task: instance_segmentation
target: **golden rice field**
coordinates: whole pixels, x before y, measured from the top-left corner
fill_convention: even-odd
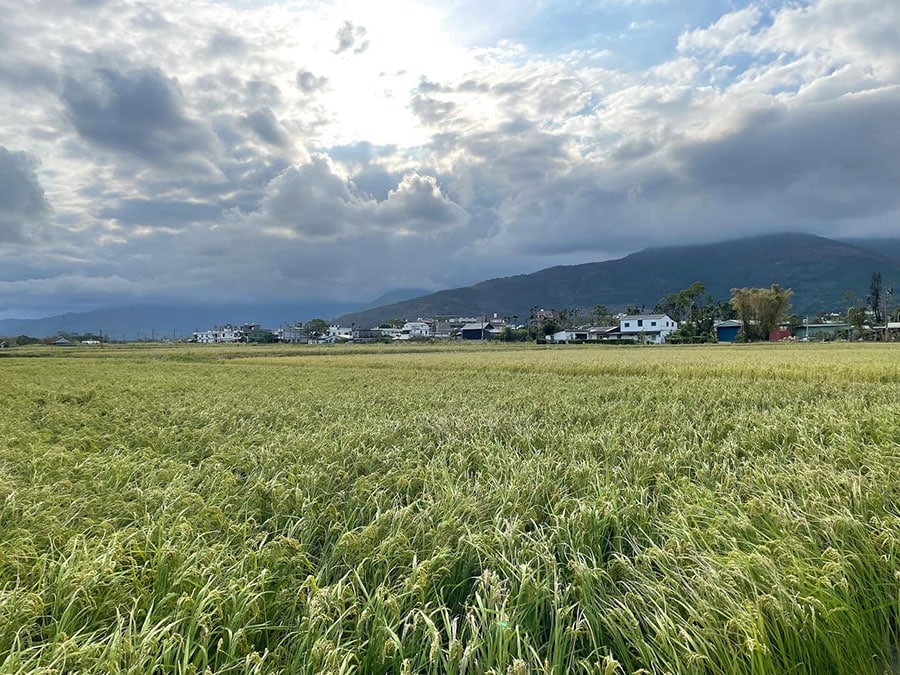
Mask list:
[[[768,346],[626,347],[268,347],[72,350],[37,348],[0,351],[0,673],[898,673],[900,661],[900,345],[793,344]]]

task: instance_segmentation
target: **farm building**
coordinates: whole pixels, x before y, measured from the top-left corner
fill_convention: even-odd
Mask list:
[[[735,342],[743,324],[738,320],[733,319],[716,322],[714,326],[716,334],[717,341],[726,343]]]
[[[500,335],[500,329],[491,322],[475,322],[465,324],[461,330],[461,337],[465,340],[488,340]]]

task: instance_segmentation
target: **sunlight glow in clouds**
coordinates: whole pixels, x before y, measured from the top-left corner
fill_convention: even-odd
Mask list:
[[[882,0],[710,3],[511,1],[272,2],[0,0],[0,107],[16,112],[0,122],[0,314],[172,298],[203,300],[229,284],[236,299],[366,299],[395,286],[437,288],[559,264],[602,259],[649,245],[718,239],[772,231],[801,230],[828,235],[896,235],[900,203],[900,141],[895,115],[900,106],[900,5]]]

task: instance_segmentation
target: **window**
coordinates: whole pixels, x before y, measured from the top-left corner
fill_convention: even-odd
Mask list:
[[[637,323],[638,327],[642,327],[643,325],[643,320],[638,320]]]
[[[630,327],[630,322],[625,322],[623,326],[627,328]]]
[[[651,326],[657,326],[657,322],[656,321],[652,321],[651,324]]]

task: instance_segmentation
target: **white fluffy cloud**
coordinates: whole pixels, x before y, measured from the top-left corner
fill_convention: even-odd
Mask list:
[[[393,287],[438,287],[557,264],[596,259],[650,245],[800,228],[826,235],[896,235],[900,149],[895,128],[900,96],[900,5],[879,0],[817,0],[807,3],[730,3],[686,27],[673,27],[671,49],[652,64],[641,64],[632,42],[644,27],[665,23],[668,9],[653,3],[605,2],[592,9],[620,19],[621,31],[587,35],[570,3],[520,3],[513,14],[472,3],[399,0],[388,9],[359,0],[335,3],[93,2],[0,0],[0,106],[18,112],[0,122],[0,279],[0,298],[19,294],[38,306],[41,296],[107,303],[113,298],[208,297],[223,291],[251,296],[366,298]],[[555,31],[578,31],[577,49],[559,47]]]
[[[379,200],[364,192],[351,180],[340,172],[327,155],[315,154],[307,164],[289,167],[267,185],[258,210],[248,213],[229,213],[231,226],[252,228],[268,236],[302,240],[313,243],[356,238],[376,231],[391,236],[427,236],[445,229],[463,225],[468,219],[466,212],[443,194],[434,177],[411,173],[404,176],[396,187],[390,191],[385,199]]]

